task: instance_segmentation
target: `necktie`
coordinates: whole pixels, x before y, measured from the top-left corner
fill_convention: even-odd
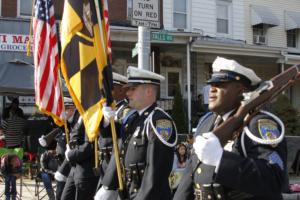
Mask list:
[[[216,129],[219,125],[223,123],[223,119],[221,115],[218,115],[215,121],[214,125],[214,129]]]

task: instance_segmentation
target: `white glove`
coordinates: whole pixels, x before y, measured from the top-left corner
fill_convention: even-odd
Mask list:
[[[0,140],[1,140],[5,139],[5,135],[0,135]]]
[[[116,114],[116,112],[114,110],[113,111],[111,107],[105,105],[102,107],[103,119],[104,120],[103,125],[104,127],[108,126],[110,122],[110,118],[115,118]]]
[[[66,145],[65,157],[68,162],[69,160],[68,154],[71,150],[69,146],[69,144]]]
[[[223,153],[223,149],[218,139],[212,132],[207,132],[209,133],[205,133],[201,136],[197,136],[193,145],[194,150],[195,148],[195,153],[199,159],[199,160],[205,164],[213,166],[216,166],[216,169],[218,169],[221,159]]]
[[[117,200],[118,196],[118,192],[114,190],[108,190],[106,189],[102,186],[97,192],[95,196],[94,195],[94,200]]]
[[[46,147],[47,146],[47,142],[44,135],[42,135],[38,140],[40,145],[43,147]]]
[[[62,174],[58,171],[56,171],[54,175],[55,180],[62,182],[66,182],[67,177]]]

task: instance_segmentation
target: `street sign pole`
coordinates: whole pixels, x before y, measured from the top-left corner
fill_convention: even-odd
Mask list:
[[[141,26],[139,26],[138,29],[138,68],[144,69],[146,70],[150,70],[150,28]]]
[[[159,0],[132,0],[132,15],[131,24],[134,26],[138,26],[138,68],[147,69],[145,70],[150,70],[150,51],[151,45],[150,32],[150,28],[160,28],[159,4]],[[133,49],[133,53],[135,53],[134,51]]]

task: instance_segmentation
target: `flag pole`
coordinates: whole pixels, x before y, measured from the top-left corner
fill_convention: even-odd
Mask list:
[[[66,113],[64,99],[64,95],[62,89],[62,85],[60,73],[60,69],[58,72],[59,82],[60,87],[62,96],[62,106],[63,106],[62,110],[65,114],[64,118],[63,119],[65,132],[66,136],[65,135],[66,139],[66,143],[69,144],[69,130],[67,124]]]
[[[117,138],[116,133],[115,123],[113,118],[110,118],[111,131],[112,133],[113,148],[115,156],[116,167],[117,169],[117,173],[119,185],[119,190],[122,191],[123,191],[123,184],[121,168],[120,159],[119,150],[117,142]],[[106,46],[107,47],[107,39],[104,43],[103,38],[103,32],[101,24],[102,21],[101,20],[99,11],[100,9],[98,0],[94,0],[95,4],[95,8],[97,16],[98,24],[100,32],[100,37],[102,40],[102,44],[105,44]],[[106,51],[107,53],[107,49],[108,48],[104,48]]]
[[[30,20],[29,33],[29,38],[26,44],[26,54],[29,58],[31,56],[30,51],[30,47],[32,35],[32,21],[34,10],[35,0],[32,0],[32,11]]]

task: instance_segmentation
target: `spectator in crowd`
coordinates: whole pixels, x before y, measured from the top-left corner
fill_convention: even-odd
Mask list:
[[[179,144],[178,144],[176,149],[173,164],[172,171],[169,178],[170,186],[172,190],[172,194],[174,194],[180,182],[184,171],[186,167],[186,165],[188,158],[187,146],[182,143]]]
[[[24,128],[26,121],[24,118],[22,118],[18,112],[15,112],[15,109],[10,109],[9,113],[9,117],[3,120],[2,123],[2,127],[5,138],[6,146],[8,148],[17,148],[22,146]]]
[[[192,147],[193,149],[194,137],[192,134],[188,134],[186,140],[186,146],[188,157],[189,158],[190,158]]]
[[[203,102],[203,98],[202,94],[198,94],[197,98],[194,102],[193,100],[193,107],[192,112],[193,118],[192,123],[192,127],[195,127],[196,126],[198,121],[200,117],[204,115],[206,111],[204,108]]]
[[[194,104],[194,109],[195,109],[194,111],[195,113],[198,117],[199,118],[203,115],[205,111],[203,103],[204,103],[202,94],[198,94],[197,99]]]
[[[1,157],[1,173],[4,175],[5,179],[5,200],[16,200],[17,193],[16,186],[16,179],[20,177],[21,173],[21,169],[22,165],[21,161],[17,155],[15,154],[6,154]]]
[[[10,112],[14,113],[16,115],[22,118],[24,118],[24,114],[22,109],[19,106],[19,102],[18,98],[14,98],[12,101],[12,102],[9,107],[5,108],[3,112],[2,119],[5,120],[10,117]]]
[[[184,169],[186,166],[186,162],[188,158],[188,154],[186,145],[182,144],[184,143],[179,143],[177,147],[175,153],[173,165],[173,170],[176,169]]]
[[[210,85],[208,84],[204,86],[203,89],[203,103],[205,111],[206,112],[210,111],[208,109],[209,99],[209,95]]]
[[[49,200],[55,200],[54,190],[53,189],[52,184],[52,180],[53,176],[56,171],[58,167],[58,162],[59,162],[56,156],[56,151],[54,150],[46,150],[41,156],[40,162],[41,166],[41,171],[39,175],[39,176],[42,180],[48,196],[49,198]]]

